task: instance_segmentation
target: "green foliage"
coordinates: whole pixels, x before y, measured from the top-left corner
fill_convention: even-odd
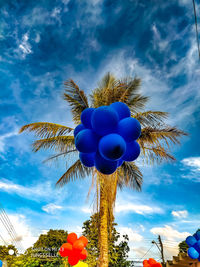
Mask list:
[[[179,248],[179,253],[187,253],[187,251],[189,247],[185,241],[185,240],[181,242],[180,242],[178,246]],[[199,230],[200,232],[200,228],[195,232],[196,234]]]
[[[17,249],[14,247],[16,246],[10,245],[6,246],[0,246],[0,259],[3,261],[7,261],[8,265],[12,262],[13,262],[13,261],[17,254]],[[9,255],[9,251],[10,249],[14,250],[14,254],[13,255]]]
[[[131,266],[129,261],[127,261],[128,253],[130,249],[129,248],[128,243],[129,239],[127,235],[124,235],[122,241],[118,241],[120,240],[120,234],[116,231],[115,226],[118,224],[114,223],[113,223],[110,231],[108,228],[109,236],[109,245],[108,243],[109,249],[109,267],[126,267]],[[88,239],[87,252],[88,250],[88,258],[86,259],[86,263],[91,267],[96,267],[97,265],[98,258],[99,254],[98,237],[98,227],[99,221],[98,214],[96,213],[90,217],[90,220],[85,221],[83,224],[83,235],[87,237]]]

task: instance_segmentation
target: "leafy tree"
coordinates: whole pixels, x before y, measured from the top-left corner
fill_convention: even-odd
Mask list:
[[[120,235],[116,230],[115,226],[118,224],[114,223],[113,222],[111,228],[108,227],[109,236],[108,240],[109,256],[109,267],[126,267],[131,266],[129,261],[127,261],[129,249],[128,243],[129,239],[127,235],[123,235],[123,239],[119,243]],[[98,234],[99,214],[97,213],[93,215],[92,215],[89,220],[85,221],[83,224],[83,235],[87,237],[88,239],[87,252],[88,250],[88,257],[85,262],[89,264],[88,265],[92,267],[96,267],[97,265],[99,253],[99,245]]]
[[[181,242],[180,242],[178,246],[179,248],[179,253],[187,253],[187,251],[189,247],[185,241],[185,240]],[[200,231],[200,229],[199,229],[194,233],[198,233],[196,232]]]
[[[6,246],[0,246],[0,259],[3,261],[7,261],[8,265],[13,261],[17,254],[17,249],[14,247],[16,246],[10,245]],[[14,252],[14,254],[12,255],[9,254],[9,250],[13,250]]]
[[[168,115],[166,112],[158,111],[145,111],[144,108],[149,99],[148,97],[144,96],[140,93],[140,79],[136,78],[132,78],[118,79],[109,73],[107,73],[100,82],[97,88],[90,93],[90,105],[88,99],[83,91],[79,89],[78,85],[72,80],[65,81],[65,88],[64,99],[70,105],[73,117],[73,120],[76,125],[80,123],[80,116],[82,111],[90,106],[97,108],[103,105],[108,105],[114,102],[119,101],[126,103],[130,108],[132,117],[138,119],[142,126],[142,132],[138,141],[142,150],[141,157],[149,164],[165,161],[172,161],[176,159],[169,152],[170,143],[175,144],[179,143],[179,138],[186,134],[175,127],[168,126],[164,121]],[[124,162],[113,175],[103,175],[94,168],[88,168],[82,165],[78,158],[75,161],[62,176],[58,181],[57,185],[61,186],[75,179],[82,179],[92,173],[93,179],[96,179],[97,187],[98,204],[100,215],[99,229],[100,247],[100,267],[107,267],[109,258],[108,251],[108,233],[107,229],[111,226],[114,219],[113,214],[113,210],[116,198],[117,188],[129,187],[137,190],[141,190],[142,182],[142,174],[137,165],[133,162]],[[73,128],[57,124],[45,122],[38,122],[26,125],[21,128],[20,133],[26,130],[35,132],[35,134],[39,139],[33,143],[33,150],[36,152],[42,149],[53,149],[58,152],[49,159],[55,159],[62,156],[65,157],[70,153],[78,156],[74,143],[74,138],[72,134]]]

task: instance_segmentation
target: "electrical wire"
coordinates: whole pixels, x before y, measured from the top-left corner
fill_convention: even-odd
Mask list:
[[[194,10],[195,24],[196,33],[197,45],[199,57],[199,61],[200,59],[200,46],[199,41],[198,26],[197,18],[196,9],[195,0],[193,0],[193,8]]]
[[[16,246],[17,248],[18,246],[21,251],[23,251],[24,250],[22,245],[20,241],[17,241],[17,234],[14,227],[13,226],[8,216],[3,208],[1,204],[0,205],[0,218],[3,224],[6,229],[12,240]]]
[[[143,256],[143,257],[139,259],[142,260],[147,254],[151,249],[153,246],[154,245],[152,245]]]

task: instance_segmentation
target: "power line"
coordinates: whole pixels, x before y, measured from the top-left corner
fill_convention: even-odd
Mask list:
[[[8,216],[3,208],[1,204],[0,205],[0,219],[2,222],[7,231],[15,245],[22,251],[24,250],[22,245],[20,241],[17,241],[17,234]]]
[[[147,254],[151,249],[153,246],[154,245],[152,245],[143,256],[143,257],[139,259],[142,260]]]
[[[200,46],[199,41],[198,26],[197,18],[196,9],[195,0],[193,0],[193,8],[194,10],[195,24],[196,33],[197,45],[199,57],[199,61],[200,59]]]

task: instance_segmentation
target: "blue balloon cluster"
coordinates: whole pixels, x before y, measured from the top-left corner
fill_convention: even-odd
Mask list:
[[[2,267],[3,263],[0,259],[0,267]]]
[[[200,231],[198,231],[192,236],[188,236],[186,239],[186,243],[188,244],[189,248],[187,252],[188,252],[188,256],[193,259],[198,259],[200,262]]]
[[[75,143],[76,148],[80,152],[79,156],[82,163],[87,167],[95,167],[100,172],[108,175],[114,173],[116,169],[122,165],[124,161],[132,161],[136,160],[140,153],[140,146],[136,141],[139,137],[141,133],[141,125],[135,118],[131,118],[131,113],[127,105],[121,102],[116,102],[108,106],[102,106],[98,108],[88,108],[83,111],[81,115],[81,121],[82,123],[77,126],[74,131]]]

